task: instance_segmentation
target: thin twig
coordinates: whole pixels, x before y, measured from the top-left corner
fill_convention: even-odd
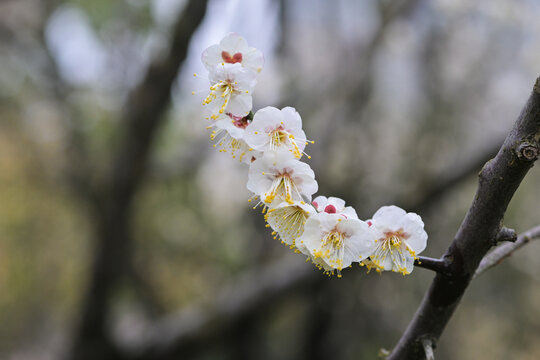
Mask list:
[[[539,225],[521,234],[517,237],[517,241],[510,243],[506,243],[501,245],[497,247],[483,258],[474,275],[476,277],[492,267],[493,267],[501,263],[505,259],[510,256],[516,251],[531,241],[540,238],[540,225]]]
[[[515,230],[510,228],[502,227],[498,233],[495,239],[495,245],[496,245],[501,242],[516,242],[517,238],[517,236]]]
[[[416,266],[431,270],[444,275],[448,274],[450,270],[449,266],[449,262],[443,259],[437,259],[426,257],[419,256],[415,261],[414,264]]]

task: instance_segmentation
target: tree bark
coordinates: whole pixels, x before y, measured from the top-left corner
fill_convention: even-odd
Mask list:
[[[475,198],[458,231],[454,240],[442,258],[450,263],[450,274],[437,274],[409,326],[388,358],[388,360],[426,359],[423,342],[428,340],[435,346],[437,341],[456,308],[483,257],[493,245],[500,230],[503,218],[510,200],[528,171],[538,157],[540,146],[540,78],[538,78],[530,96],[518,119],[495,158],[487,162],[479,175],[479,184]]]

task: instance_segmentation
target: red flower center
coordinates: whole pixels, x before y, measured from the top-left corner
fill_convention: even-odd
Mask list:
[[[236,53],[232,56],[226,51],[222,51],[221,55],[224,62],[227,63],[233,64],[242,62],[242,53]]]
[[[234,115],[230,113],[227,113],[227,114],[233,121],[233,125],[239,128],[245,129],[250,123],[251,122],[248,116],[243,117]]]
[[[335,207],[336,206],[329,204],[331,205],[327,205],[324,210],[326,213],[330,213],[332,214],[337,212],[337,211]]]

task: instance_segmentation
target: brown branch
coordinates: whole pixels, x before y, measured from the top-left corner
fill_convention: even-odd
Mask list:
[[[260,310],[287,296],[292,289],[298,290],[304,289],[319,278],[315,276],[309,276],[319,271],[301,262],[284,259],[262,270],[247,274],[235,284],[224,289],[213,304],[206,306],[195,306],[166,317],[152,327],[135,348],[125,348],[123,352],[128,359],[145,360],[159,360],[183,358],[203,348],[219,335],[226,334],[244,319],[248,318]]]
[[[415,266],[431,270],[441,274],[448,274],[450,270],[449,262],[445,259],[436,259],[427,257],[419,256],[414,263]]]
[[[481,274],[487,270],[501,263],[505,259],[510,256],[516,251],[527,244],[531,241],[540,238],[540,226],[537,226],[523,233],[518,236],[515,242],[506,243],[501,245],[497,247],[483,258],[475,273],[475,277]]]
[[[458,231],[454,240],[443,257],[451,263],[451,275],[437,274],[409,326],[388,358],[390,360],[425,359],[422,343],[427,338],[435,345],[447,323],[451,317],[482,259],[490,248],[499,231],[507,207],[514,193],[538,156],[540,133],[540,78],[538,78],[531,94],[516,123],[495,158],[487,163],[479,174],[479,184],[475,198]]]
[[[131,258],[132,237],[130,232],[132,204],[134,195],[145,172],[152,141],[158,127],[163,121],[163,115],[169,103],[171,88],[179,69],[187,54],[187,50],[191,36],[202,20],[206,10],[207,0],[191,0],[187,5],[180,19],[172,30],[172,40],[168,56],[152,63],[148,69],[145,78],[129,97],[122,114],[119,143],[110,173],[102,187],[102,201],[97,218],[97,241],[90,282],[84,300],[81,322],[76,332],[71,358],[76,360],[87,359],[113,359],[119,356],[111,342],[107,333],[107,320],[109,313],[109,299],[115,287],[127,269]]]

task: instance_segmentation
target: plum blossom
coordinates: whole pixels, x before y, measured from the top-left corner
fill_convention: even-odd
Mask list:
[[[202,62],[209,72],[214,71],[219,64],[234,64],[239,63],[244,67],[258,73],[261,71],[264,63],[264,58],[261,51],[253,47],[249,47],[246,40],[236,33],[228,33],[220,42],[207,48],[202,54]]]
[[[203,102],[203,105],[209,105],[212,114],[211,118],[215,120],[219,114],[223,114],[227,112],[242,117],[247,115],[252,107],[252,98],[251,94],[256,83],[255,74],[253,71],[243,68],[241,64],[226,64],[217,66],[215,71],[211,72],[209,78],[211,85],[209,94]]]
[[[333,213],[322,212],[309,217],[306,222],[302,236],[296,240],[296,246],[299,251],[309,256],[316,265],[327,273],[332,274],[336,269],[338,277],[341,277],[341,270],[349,266],[354,262],[359,262],[367,258],[373,251],[375,247],[375,239],[372,232],[366,223],[358,219],[345,219],[343,216]]]
[[[294,248],[296,239],[301,236],[304,230],[304,225],[308,217],[316,213],[316,211],[314,207],[308,204],[296,201],[292,205],[286,202],[283,202],[275,208],[269,209],[265,215],[265,219],[270,227],[274,230],[273,235],[280,238],[282,242]]]
[[[245,140],[252,148],[267,153],[275,153],[285,151],[292,154],[297,159],[301,158],[305,147],[307,143],[305,134],[302,128],[302,121],[300,116],[294,108],[290,107],[286,107],[281,110],[270,106],[259,110],[255,113],[252,124],[246,131]]]
[[[367,222],[374,234],[375,238],[376,247],[374,251],[370,256],[371,261],[381,270],[398,272],[404,275],[411,273],[414,267],[414,260],[417,254],[421,253],[426,247],[428,236],[424,229],[424,224],[420,216],[414,213],[406,213],[403,209],[393,206],[383,206],[374,214],[372,219]]]
[[[264,156],[251,163],[248,175],[247,189],[259,196],[262,202],[271,207],[275,207],[284,201],[292,205],[296,201],[311,201],[311,197],[318,189],[318,185],[315,179],[314,173],[308,164],[299,161],[295,159],[282,158],[281,156],[275,157],[270,157]]]
[[[345,218],[359,219],[355,210],[355,209],[349,206],[345,207],[345,201],[341,199],[336,197],[332,197],[318,196],[312,201],[312,205],[316,208],[317,212],[335,213],[341,215]]]
[[[249,164],[257,158],[261,156],[261,152],[252,149],[244,140],[245,129],[248,127],[251,122],[248,116],[236,116],[230,113],[220,114],[214,123],[206,128],[213,128],[211,135],[210,134],[211,139],[216,141],[215,147],[219,147],[221,152],[230,152],[233,158],[238,157],[240,161]]]

